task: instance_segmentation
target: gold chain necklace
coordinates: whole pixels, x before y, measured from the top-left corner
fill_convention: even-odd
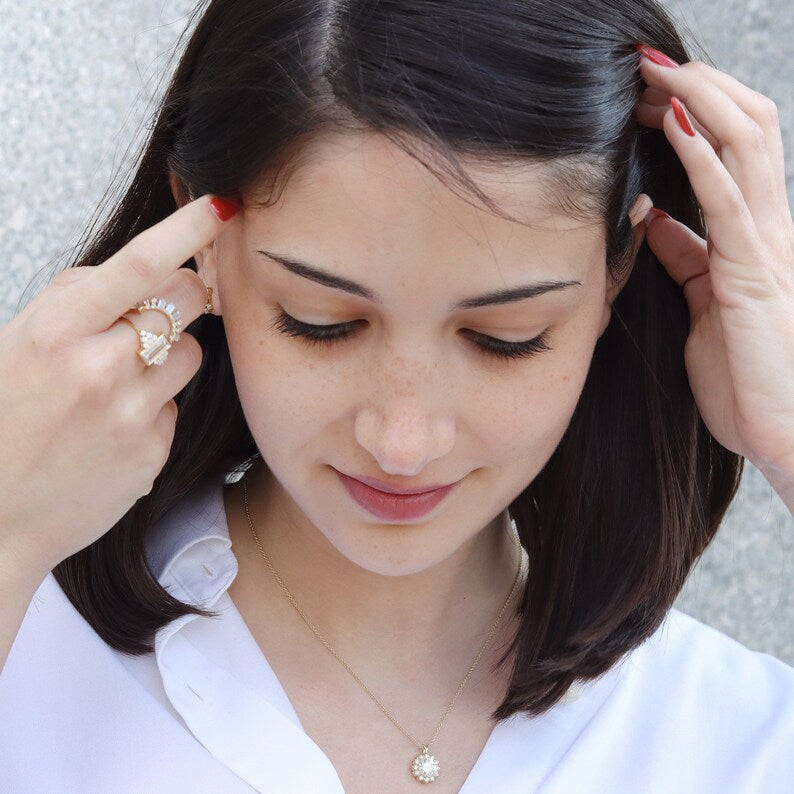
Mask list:
[[[246,476],[243,476],[243,490],[245,511],[254,539],[265,562],[284,594],[306,625],[335,659],[340,663],[393,724],[411,743],[419,748],[420,752],[413,760],[410,767],[411,774],[419,783],[430,783],[437,779],[440,773],[440,765],[436,757],[429,752],[431,747],[435,742],[448,716],[486,650],[490,645],[501,622],[503,616],[518,587],[523,566],[523,555],[518,538],[513,534],[518,553],[518,563],[512,586],[475,658],[448,705],[428,742],[420,742],[401,725],[369,687],[364,683],[346,660],[340,656],[306,615],[275,569],[256,532],[250,514],[247,492]]]

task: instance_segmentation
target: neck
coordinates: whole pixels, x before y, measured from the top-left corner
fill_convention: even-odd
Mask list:
[[[437,658],[440,652],[471,657],[473,643],[482,642],[506,598],[515,577],[519,557],[516,545],[506,529],[504,513],[498,516],[447,559],[427,570],[403,576],[386,576],[366,570],[347,559],[304,517],[295,515],[276,480],[264,467],[254,467],[246,476],[249,509],[256,533],[277,572],[308,618],[340,653],[358,659],[366,657],[410,665],[429,653]],[[239,578],[245,576],[269,610],[278,603],[283,617],[298,625],[301,619],[288,601],[258,549],[245,514],[242,483],[226,491],[227,513],[233,546],[240,563]],[[515,596],[505,613],[493,648],[503,646],[518,601]]]

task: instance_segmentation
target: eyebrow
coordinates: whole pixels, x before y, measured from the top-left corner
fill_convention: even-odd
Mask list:
[[[375,303],[382,304],[382,299],[372,290],[355,282],[328,272],[310,263],[263,250],[256,250],[259,254],[281,265],[291,273],[328,287],[340,290],[350,294],[364,298]],[[526,285],[499,290],[462,300],[453,305],[452,311],[456,311],[514,302],[575,286],[581,286],[581,282],[577,280],[562,281],[552,280],[536,282]]]

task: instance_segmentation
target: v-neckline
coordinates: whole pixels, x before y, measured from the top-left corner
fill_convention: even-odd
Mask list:
[[[244,631],[251,653],[257,657],[259,665],[263,671],[263,675],[259,680],[260,685],[265,685],[258,691],[300,728],[319,754],[333,767],[333,764],[323,749],[305,729],[296,709],[262,649],[244,619],[232,597],[227,591],[223,596],[223,600],[229,600],[224,611],[226,619],[230,618],[238,623],[238,627]],[[504,723],[495,723],[492,728],[483,746],[459,791],[459,794],[469,794],[467,787],[475,775],[479,776],[481,763],[491,755],[491,747],[498,739],[504,727]],[[221,606],[220,602],[216,608]]]

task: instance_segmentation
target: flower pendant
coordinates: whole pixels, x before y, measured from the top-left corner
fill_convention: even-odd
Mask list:
[[[421,783],[431,783],[439,776],[440,770],[440,766],[438,760],[431,754],[429,754],[427,746],[423,746],[422,751],[413,761],[411,767],[411,771],[414,778]]]

